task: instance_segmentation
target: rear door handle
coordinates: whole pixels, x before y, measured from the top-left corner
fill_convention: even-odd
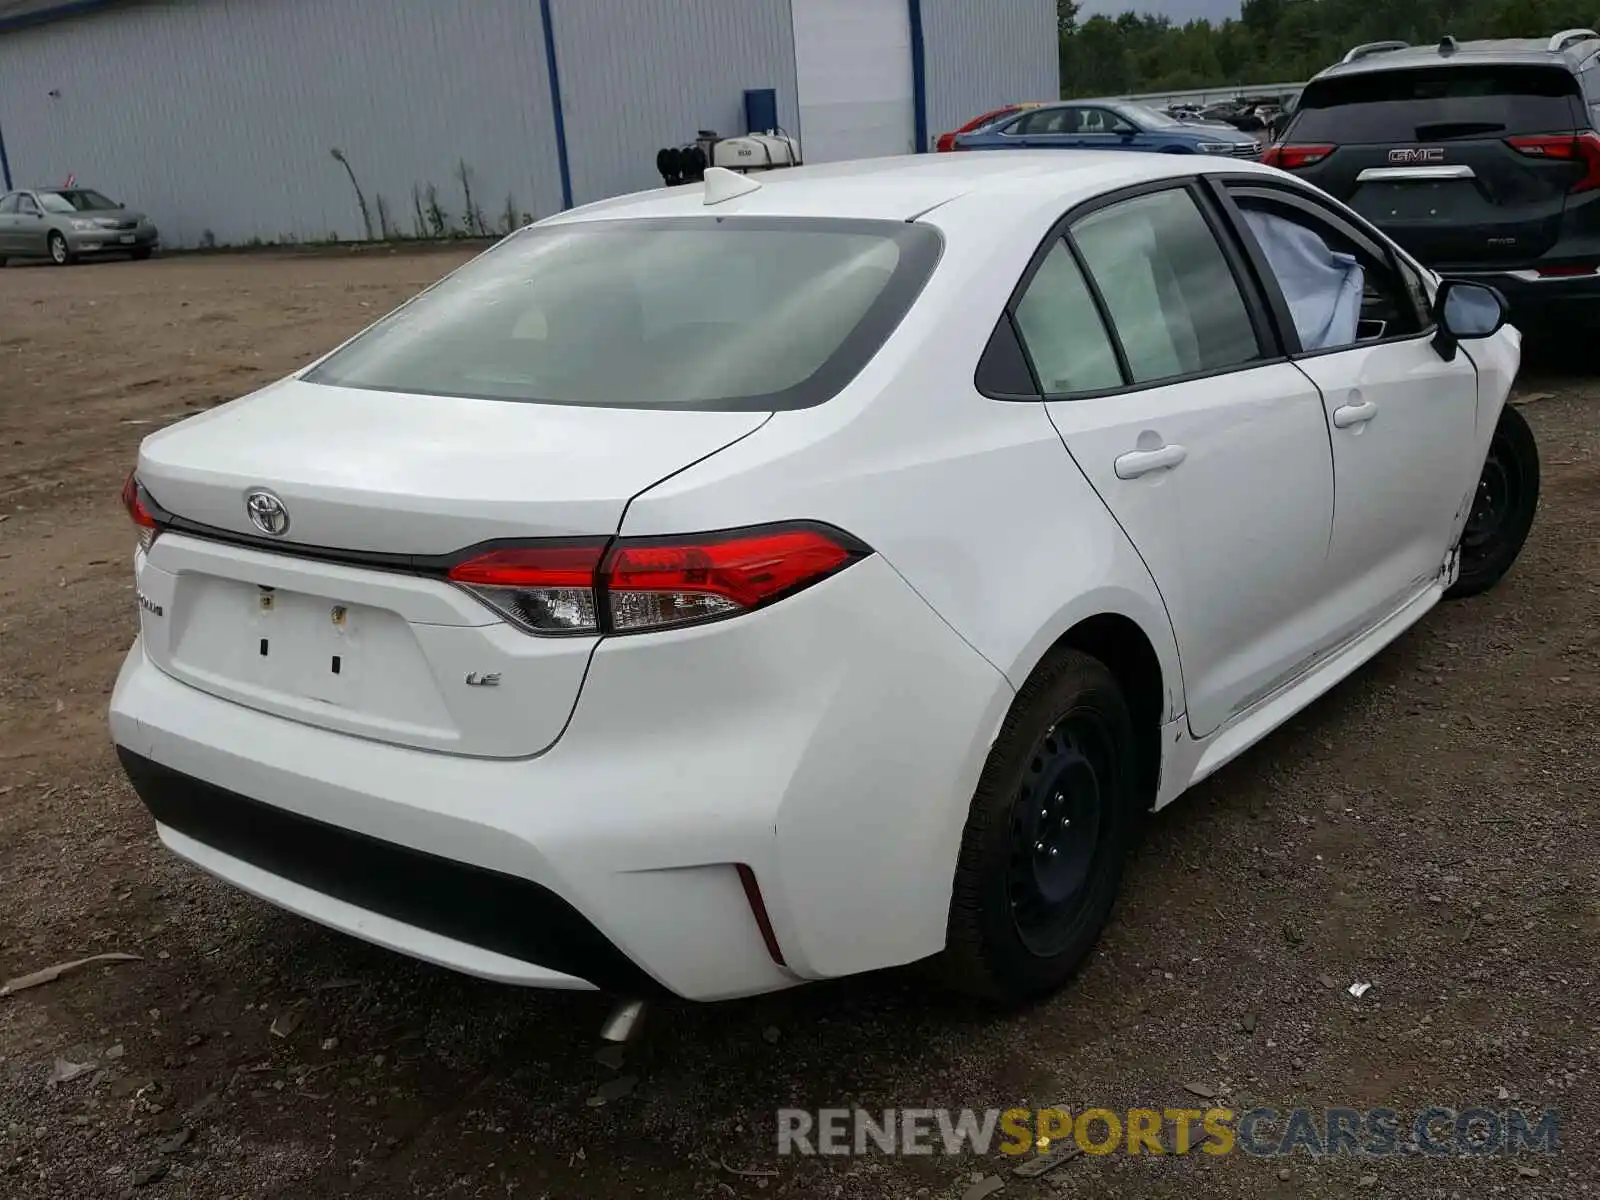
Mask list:
[[[1114,465],[1117,477],[1126,480],[1137,478],[1153,472],[1175,468],[1185,460],[1188,451],[1183,446],[1170,444],[1157,449],[1125,453],[1116,459]]]
[[[1333,414],[1333,422],[1336,427],[1343,429],[1359,425],[1371,420],[1377,415],[1378,409],[1373,401],[1365,401],[1360,403],[1336,408]]]

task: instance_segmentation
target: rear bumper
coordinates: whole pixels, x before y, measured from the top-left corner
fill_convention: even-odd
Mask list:
[[[732,621],[600,644],[566,734],[542,756],[518,760],[471,758],[390,745],[251,710],[184,684],[159,670],[135,643],[111,697],[111,730],[129,774],[170,848],[237,886],[300,914],[378,944],[478,976],[529,986],[664,990],[706,1001],[920,959],[942,948],[956,851],[979,770],[1012,694],[1003,677],[945,625],[881,558],[871,557],[800,595]],[[773,960],[744,890],[739,865],[755,876],[783,962]]]
[[[310,918],[347,926],[376,941],[446,965],[472,964],[475,972],[505,981],[574,988],[601,986],[636,995],[653,989],[654,983],[562,898],[530,881],[370,837],[242,796],[119,747],[118,755],[132,785],[157,822],[163,842],[176,853],[247,890]]]

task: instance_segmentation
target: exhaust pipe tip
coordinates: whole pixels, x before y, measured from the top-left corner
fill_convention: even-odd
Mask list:
[[[646,1006],[644,1001],[635,999],[618,1002],[602,1027],[600,1037],[605,1041],[622,1045],[635,1037],[641,1025]]]

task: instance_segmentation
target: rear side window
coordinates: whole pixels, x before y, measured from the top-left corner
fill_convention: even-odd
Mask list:
[[[1242,365],[1262,356],[1247,306],[1220,245],[1191,196],[1180,188],[1125,200],[1094,212],[1072,226],[1071,235],[1102,295],[1136,384]]]
[[[1412,70],[1385,70],[1313,81],[1304,90],[1295,122],[1286,136],[1293,141],[1350,144],[1438,141],[1572,130],[1580,104],[1578,84],[1571,73],[1559,67],[1463,65]]]
[[[1112,343],[1081,272],[1064,244],[1058,241],[1044,258],[1016,309],[1016,323],[1043,390],[1047,395],[1089,391],[1120,387],[1124,382]]]
[[[304,376],[309,382],[396,392],[594,406],[767,411],[811,406],[834,396],[871,358],[908,311],[937,262],[942,243],[934,228],[906,222],[730,217],[596,221],[531,229],[507,239],[350,342]]]

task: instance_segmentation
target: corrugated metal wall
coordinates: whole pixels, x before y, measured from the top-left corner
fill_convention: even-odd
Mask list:
[[[553,19],[575,204],[662,184],[654,162],[658,148],[691,140],[699,129],[714,129],[726,135],[744,132],[743,89],[770,87],[777,89],[780,124],[793,132],[798,124],[793,43],[788,0],[674,0],[670,3],[643,3],[639,0],[553,0]]]
[[[456,165],[466,161],[476,203],[493,223],[511,195],[518,210],[544,216],[560,208],[560,190],[539,9],[536,0],[474,0],[469,21],[460,7],[422,0],[178,0],[172,3],[117,8],[0,36],[0,116],[15,184],[60,182],[69,174],[153,215],[169,244],[196,245],[208,229],[221,244],[281,238],[360,237],[364,231],[354,193],[331,148],[345,151],[373,209],[380,194],[401,229],[413,226],[412,187],[436,185],[440,204],[459,223],[465,208]]]
[[[1050,100],[1060,98],[1060,77],[1055,0],[1005,0],[981,5],[970,0],[922,0],[926,75],[927,123],[930,139],[987,110],[1016,100]]]
[[[460,225],[465,205],[456,167],[466,162],[477,208],[496,225],[510,197],[517,212],[543,216],[560,208],[561,189],[539,0],[473,0],[470,6],[430,0],[169,0],[118,6],[0,35],[0,119],[16,184],[57,183],[69,174],[151,213],[171,246],[268,240],[364,236],[354,190],[331,149],[346,153],[373,211],[382,196],[395,226],[409,234],[415,222],[411,190],[432,185],[452,222]],[[653,163],[657,148],[691,139],[700,128],[742,133],[744,88],[775,87],[781,124],[795,132],[799,124],[791,0],[551,0],[574,202],[660,185]],[[929,135],[1012,98],[1052,98],[1059,90],[1053,0],[922,0]]]

